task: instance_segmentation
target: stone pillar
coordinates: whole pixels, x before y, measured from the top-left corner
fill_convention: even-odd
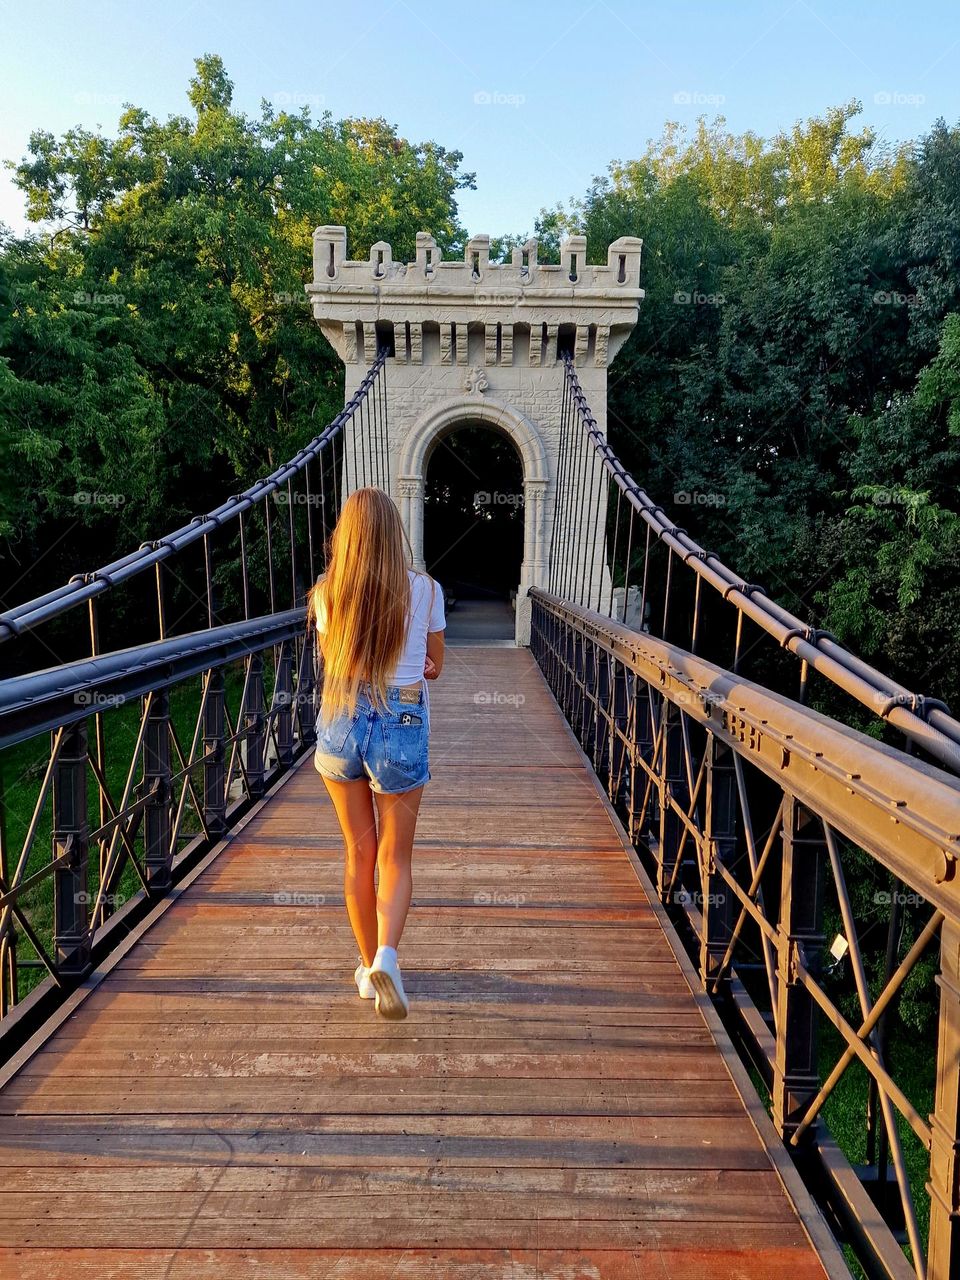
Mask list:
[[[402,475],[398,477],[399,505],[402,522],[411,546],[413,567],[421,572],[425,570],[423,547],[423,504],[425,485],[425,478],[420,475]]]
[[[531,621],[531,609],[528,593],[530,586],[547,586],[547,542],[545,520],[545,501],[548,484],[546,477],[524,477],[524,549],[520,583],[517,594],[516,636],[517,644],[529,645]]]

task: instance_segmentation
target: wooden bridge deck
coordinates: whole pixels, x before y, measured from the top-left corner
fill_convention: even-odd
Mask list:
[[[618,827],[528,652],[501,648],[451,649],[443,680],[433,687],[433,781],[426,791],[416,849],[414,907],[399,951],[412,1004],[407,1021],[388,1024],[356,996],[351,974],[357,956],[342,907],[341,854],[334,816],[309,759],[167,906],[100,982],[89,982],[60,1026],[0,1090],[0,1277],[199,1280],[209,1277],[512,1280],[811,1278],[825,1275],[809,1235],[824,1228],[802,1195],[790,1200],[758,1105],[749,1113],[733,1081],[740,1068],[659,923]]]

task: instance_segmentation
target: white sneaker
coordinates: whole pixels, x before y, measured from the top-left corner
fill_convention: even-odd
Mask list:
[[[387,1019],[404,1019],[407,1015],[409,1003],[403,987],[396,951],[393,947],[380,946],[378,949],[373,962],[368,971],[369,979],[377,993],[376,1012]]]
[[[376,990],[369,977],[369,971],[361,960],[356,969],[354,976],[360,998],[363,999],[374,999],[377,994]]]

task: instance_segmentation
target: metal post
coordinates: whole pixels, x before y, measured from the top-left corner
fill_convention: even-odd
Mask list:
[[[674,881],[674,873],[682,831],[681,821],[672,804],[671,798],[681,802],[685,786],[682,731],[679,710],[664,697],[661,702],[661,715],[663,719],[659,761],[658,794],[659,826],[657,858],[657,886],[661,901],[667,902],[671,885]]]
[[[596,711],[594,715],[592,763],[595,771],[602,779],[604,771],[609,768],[609,723],[607,717],[612,714],[611,697],[610,655],[606,650],[595,644],[594,657]]]
[[[774,1123],[784,1140],[788,1140],[820,1088],[817,1061],[817,1010],[813,998],[798,979],[797,965],[802,963],[813,975],[818,972],[824,939],[822,930],[824,871],[828,854],[821,822],[788,793],[783,804],[781,895],[777,955],[777,1029],[772,1098]]]
[[[927,1280],[947,1280],[960,1272],[960,923],[946,919],[942,925],[941,942],[941,971],[937,980],[940,991],[935,1110],[931,1118],[932,1136],[929,1182],[927,1188],[931,1199]]]
[[[245,757],[245,765],[250,797],[259,799],[265,788],[265,726],[266,721],[264,704],[263,661],[262,653],[254,653],[250,658],[247,704],[244,710],[243,742]]]
[[[312,745],[316,740],[316,719],[315,692],[317,684],[316,655],[316,643],[315,632],[311,626],[310,632],[303,637],[300,659],[296,698],[300,741],[302,745]]]
[[[4,1017],[17,1002],[19,994],[18,989],[17,941],[12,910],[0,914],[3,921],[0,927],[0,1020]],[[0,757],[0,878],[5,886],[9,884],[9,867],[6,817],[7,813],[3,761]]]
[[[172,839],[172,796],[169,719],[169,691],[163,690],[150,693],[142,752],[144,793],[149,797],[144,808],[143,822],[146,878],[150,890],[165,893],[171,887],[173,854]]]
[[[700,975],[705,986],[710,989],[724,957],[732,935],[733,897],[719,870],[720,866],[733,864],[736,848],[736,824],[737,802],[736,777],[731,748],[721,742],[708,730],[706,767],[705,836],[702,882],[703,888]]]
[[[628,829],[632,843],[637,844],[641,840],[650,823],[649,807],[642,826],[642,797],[647,791],[648,775],[638,762],[642,760],[652,767],[653,749],[653,728],[649,686],[642,680],[634,678],[634,733],[629,762],[629,794]]]
[[[281,643],[276,675],[274,698],[277,709],[276,716],[276,737],[279,766],[286,767],[292,763],[294,754],[293,725],[293,697],[292,638]]]
[[[204,818],[211,837],[221,836],[226,828],[225,718],[224,668],[216,666],[207,673],[207,695],[204,707],[203,740],[204,763],[203,772],[203,790]]]
[[[624,740],[627,731],[629,694],[627,669],[623,662],[614,660],[612,664],[611,693],[611,719],[609,761],[608,796],[615,805],[622,801],[625,781],[626,751]]]
[[[52,779],[52,852],[55,859],[69,849],[69,859],[53,871],[55,961],[60,972],[66,975],[81,975],[89,965],[90,943],[90,908],[87,880],[89,844],[89,827],[87,802],[88,732],[86,719],[63,728],[63,741]],[[55,732],[51,734],[51,748],[56,738]]]

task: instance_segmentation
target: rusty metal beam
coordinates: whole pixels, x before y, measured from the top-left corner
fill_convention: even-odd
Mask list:
[[[534,588],[530,593],[618,659],[666,698],[834,827],[947,915],[960,916],[960,880],[956,872],[960,851],[960,779],[646,633],[638,633],[610,619]]]

